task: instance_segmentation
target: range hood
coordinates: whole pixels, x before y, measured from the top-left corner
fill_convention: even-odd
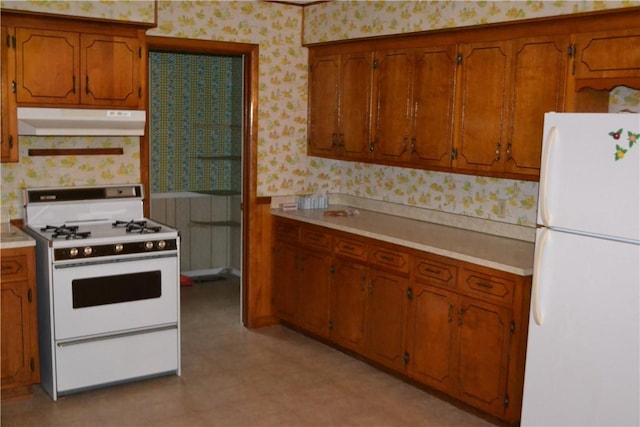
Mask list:
[[[64,108],[43,108],[17,107],[18,135],[59,136],[139,136],[144,135],[146,112],[139,110],[88,109]]]

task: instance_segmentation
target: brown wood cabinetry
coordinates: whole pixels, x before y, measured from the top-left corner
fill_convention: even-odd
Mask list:
[[[38,15],[2,10],[2,140],[0,145],[3,162],[18,161],[17,106],[138,109],[146,109],[147,75],[145,30],[151,25],[109,21],[85,20],[69,17]]]
[[[563,107],[567,62],[568,37],[537,37],[503,42],[489,42],[464,45],[460,48],[460,72],[457,116],[458,136],[454,144],[455,159],[452,164],[455,169],[486,173],[523,174],[535,177],[539,176],[543,119],[544,112],[561,111]]]
[[[513,22],[469,29],[455,29],[310,46],[309,154],[340,159],[505,178],[537,180],[539,176],[543,114],[549,111],[607,111],[610,89],[621,84],[640,89],[640,33],[635,23],[640,17],[640,8],[626,8],[616,11],[548,18],[521,23]],[[331,129],[348,128],[351,118],[359,136],[356,154],[351,156],[339,149],[344,144],[342,131],[328,130],[320,143],[318,137],[331,121]],[[362,58],[357,63],[359,83],[347,91],[342,88],[344,78],[340,72],[345,57]],[[340,104],[346,100],[358,103],[357,114],[343,113]],[[337,118],[327,117],[327,111],[337,111]],[[331,65],[321,63],[333,57]]]
[[[451,163],[451,148],[453,136],[454,94],[455,83],[456,51],[456,45],[434,46],[416,49],[416,55],[414,67],[414,82],[412,94],[412,123],[413,131],[410,142],[410,166],[429,169],[440,169],[449,167]]]
[[[299,277],[285,286],[296,289],[283,292],[282,305],[297,307],[293,309],[276,309],[275,313],[281,320],[356,353],[375,363],[448,395],[509,423],[516,423],[520,415],[530,288],[530,277],[523,277],[436,255],[291,220],[274,217],[274,248],[289,247],[291,251],[274,256],[274,286],[276,293],[287,277]],[[305,257],[319,259],[314,267],[313,292],[295,269]],[[321,327],[324,319],[328,319],[328,333]],[[306,305],[303,301],[308,297],[314,300]],[[330,287],[330,301],[325,292]],[[313,244],[302,244],[309,239]],[[289,303],[297,298],[298,304]]]
[[[278,222],[274,228],[276,236],[280,236],[280,241],[275,242],[273,251],[274,261],[273,277],[274,301],[274,310],[277,317],[316,335],[325,337],[329,335],[329,309],[331,270],[330,244],[332,239],[323,232],[311,227],[300,227],[296,224],[285,222]]]
[[[352,160],[365,160],[369,158],[370,148],[371,87],[373,56],[373,52],[365,52],[322,56],[314,58],[310,64],[309,91],[309,119],[310,117],[308,144],[310,155],[336,157]]]
[[[137,37],[123,37],[107,34],[84,34],[76,32],[15,27],[16,79],[16,97],[18,105],[42,104],[123,107],[121,108],[137,108],[143,106],[140,70],[142,58],[142,44]]]
[[[1,294],[0,300],[1,304],[1,346],[2,350],[1,377],[2,398],[5,399],[30,394],[31,385],[39,382],[39,368],[37,322],[37,309],[35,279],[35,259],[34,246],[24,248],[2,249],[0,265],[2,272],[0,280]]]
[[[1,86],[1,128],[2,126],[0,145],[0,162],[18,162],[18,139],[17,122],[15,112],[15,97],[10,95],[15,72],[15,57],[9,55],[10,45],[10,38],[8,29],[4,26],[1,27],[1,42],[4,43],[0,50],[1,68],[0,72]]]

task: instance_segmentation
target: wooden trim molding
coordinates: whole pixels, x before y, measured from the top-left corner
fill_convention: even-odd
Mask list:
[[[53,148],[51,149],[28,149],[28,156],[55,156],[68,155],[77,156],[84,155],[82,156],[91,155],[123,155],[123,148]]]
[[[269,205],[261,203],[263,198],[257,198],[257,170],[258,158],[257,153],[258,137],[259,45],[253,44],[152,36],[146,36],[147,52],[154,51],[216,55],[229,55],[242,56],[244,63],[244,87],[243,152],[242,156],[243,168],[242,207],[242,270],[241,274],[242,290],[242,322],[248,328],[258,327],[270,322],[271,310],[270,274],[268,274],[271,262],[270,253],[270,216]],[[150,142],[147,121],[147,130],[141,140],[141,181],[149,189],[150,176],[149,147]],[[148,199],[145,203],[145,215],[149,215]]]

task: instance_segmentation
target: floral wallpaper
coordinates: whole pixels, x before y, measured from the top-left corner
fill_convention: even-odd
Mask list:
[[[501,180],[327,160],[306,156],[307,50],[300,44],[477,24],[640,5],[640,1],[444,1],[430,0],[408,1],[334,1],[314,4],[306,7],[262,1],[172,1],[158,0],[157,5],[157,27],[148,31],[149,35],[192,38],[260,44],[259,70],[258,196],[288,195],[311,190],[339,192],[518,224],[534,225],[538,184],[509,180]],[[86,184],[92,179],[102,183],[139,181],[139,159],[138,144],[127,139],[87,140],[79,138],[24,138],[20,139],[20,163],[2,165],[2,207],[10,212],[11,218],[21,217],[21,188],[29,186]],[[95,1],[4,1],[3,8],[153,22],[148,2],[99,0]],[[73,146],[87,143],[104,145],[117,144],[126,146],[124,156],[94,156],[90,158],[30,158],[26,153],[27,147]],[[621,92],[614,104],[638,102],[637,92]],[[496,199],[508,200],[505,218],[498,218]]]

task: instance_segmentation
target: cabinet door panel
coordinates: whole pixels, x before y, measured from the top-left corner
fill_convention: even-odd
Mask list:
[[[309,106],[309,121],[308,154],[317,156],[330,155],[335,155],[338,142],[338,125],[337,121],[338,113],[338,99],[340,60],[340,55],[332,55],[332,56],[316,58],[310,63]]]
[[[17,162],[19,157],[18,152],[18,145],[17,124],[15,110],[15,96],[10,96],[10,88],[13,80],[15,82],[15,55],[9,55],[9,46],[4,46],[0,49],[1,61],[1,68],[0,72],[1,86],[1,120],[0,159],[1,162]],[[9,42],[10,38],[14,36],[14,30],[2,26],[0,40]]]
[[[568,58],[566,52],[569,44],[567,36],[553,38],[537,38],[518,40],[514,52],[514,70],[511,103],[512,118],[507,141],[505,170],[509,172],[539,175],[542,143],[542,134],[544,113],[551,111],[563,111],[566,74]]]
[[[331,256],[307,251],[302,252],[301,267],[299,273],[299,282],[295,285],[299,286],[300,315],[299,323],[301,328],[305,329],[320,336],[327,337],[329,333],[329,311],[331,270]]]
[[[457,298],[456,294],[437,288],[412,282],[413,300],[409,303],[408,332],[408,347],[410,355],[410,360],[408,368],[410,376],[429,385],[444,391],[451,391],[455,376],[453,369],[455,365],[452,360],[457,328],[455,320],[455,308],[457,304]]]
[[[397,370],[404,370],[406,312],[408,300],[407,296],[408,280],[395,275],[371,269],[370,300],[368,343],[368,355],[375,361]]]
[[[3,387],[23,383],[30,378],[31,373],[29,365],[29,357],[30,353],[28,336],[22,332],[29,328],[29,304],[23,290],[26,286],[24,282],[17,282],[10,284],[2,284],[1,295],[0,299],[2,312],[1,334],[2,346],[1,382]]]
[[[438,166],[445,167],[450,166],[453,129],[455,70],[456,46],[451,46],[426,48],[418,50],[416,55],[414,84],[413,86],[414,132],[411,143],[411,150],[413,162],[420,166]]]
[[[457,159],[454,164],[459,168],[475,170],[492,170],[501,160],[504,128],[508,117],[509,59],[509,44],[505,42],[468,44],[462,47],[462,65],[460,84],[461,92],[459,98],[460,107],[457,115],[459,130]]]
[[[393,50],[391,51],[376,52],[375,56],[374,105],[374,133],[375,137],[374,150],[374,158],[382,160],[401,160],[408,152],[410,143],[409,138],[410,114],[410,99],[413,76],[413,50]]]
[[[575,36],[576,53],[575,72],[575,78],[601,78],[640,77],[640,31],[636,25],[635,27],[612,31],[607,31],[596,33],[579,34]]]
[[[273,253],[274,260],[273,261],[274,268],[272,273],[273,293],[273,303],[276,316],[283,320],[293,323],[297,323],[298,303],[298,295],[296,277],[298,270],[298,251],[296,247],[286,244],[276,244]]]
[[[369,158],[369,154],[371,115],[371,101],[373,53],[369,53],[343,55],[341,80],[342,86],[339,115],[341,134],[339,142],[339,153],[342,157],[352,160],[364,160]]]
[[[330,335],[332,340],[345,347],[362,353],[364,352],[368,297],[367,290],[367,267],[361,264],[338,260],[335,263],[335,271],[333,275],[331,285],[332,289],[331,302],[331,321],[332,327]]]
[[[506,395],[506,382],[507,378],[511,314],[511,310],[469,298],[461,298],[458,314],[459,331],[458,338],[458,394],[460,398],[483,410],[498,415],[503,414],[505,408],[504,403]]]
[[[64,104],[78,104],[80,99],[79,77],[76,73],[79,68],[80,49],[79,34],[28,28],[16,28],[16,56],[17,90],[16,97],[18,103],[32,103],[36,102]]]
[[[81,73],[83,78],[81,96],[82,102],[97,105],[116,105],[138,107],[140,62],[139,53],[140,45],[137,39],[133,38],[101,35],[82,35],[81,42]]]

